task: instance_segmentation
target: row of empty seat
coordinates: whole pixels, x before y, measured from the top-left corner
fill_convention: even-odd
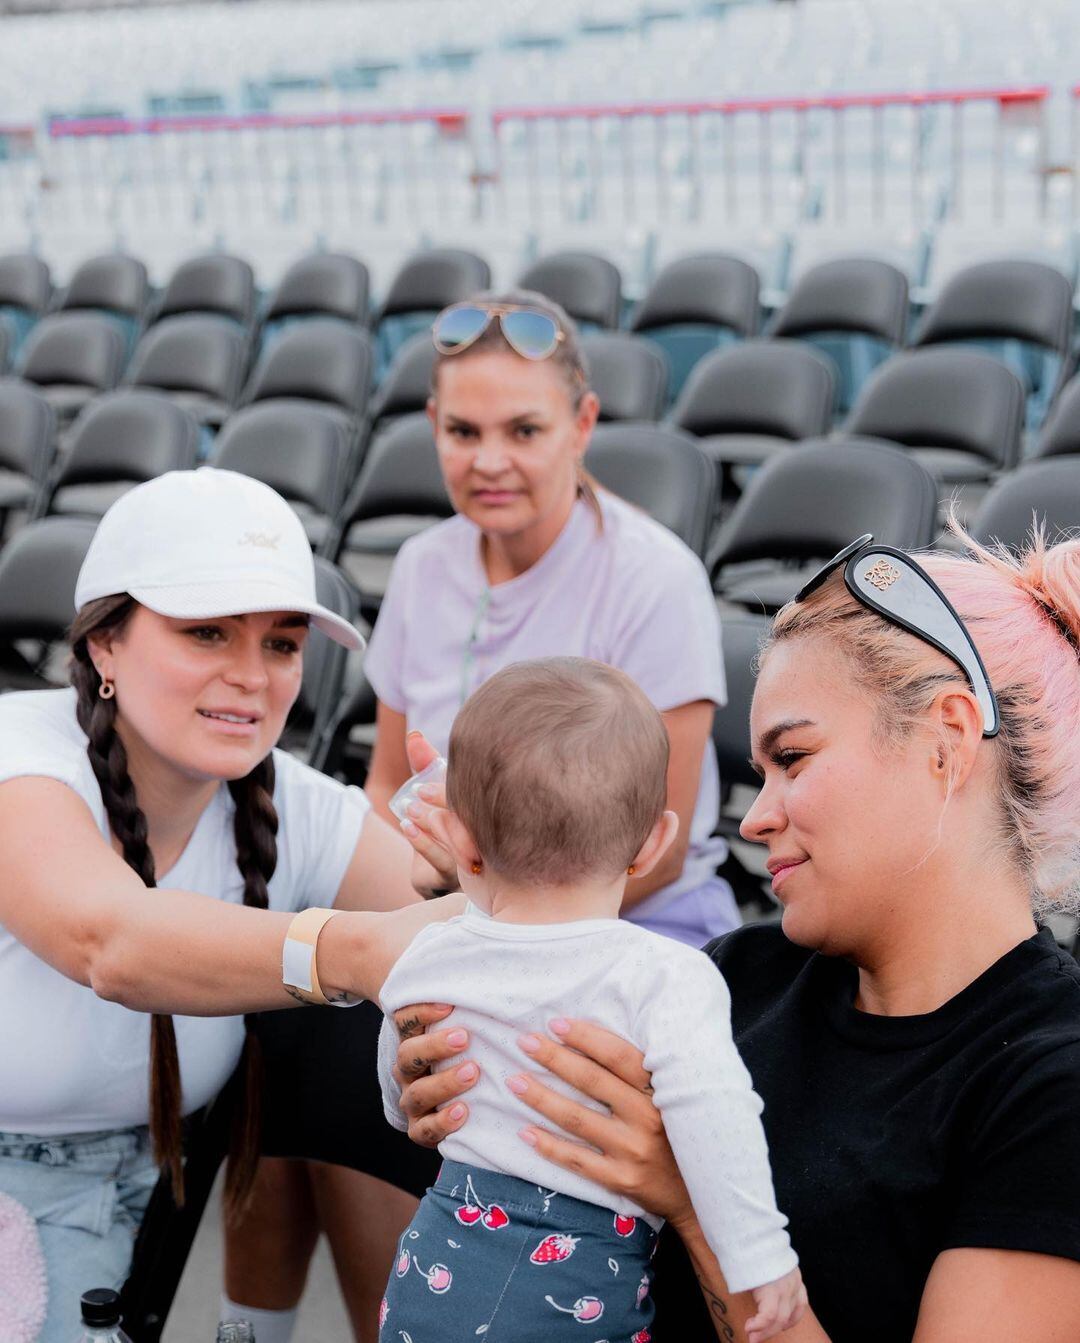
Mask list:
[[[125,380],[201,395],[200,419],[220,424],[222,407],[236,404],[253,349],[267,346],[299,318],[329,317],[359,333],[370,321],[368,275],[359,259],[319,253],[292,266],[257,318],[252,268],[240,258],[213,254],[183,264],[152,304],[142,263],[121,255],[97,258],[80,268],[58,301],[60,310],[42,318],[50,293],[47,267],[37,258],[23,254],[0,259],[0,369],[5,321],[16,372],[45,388],[62,418],[121,379],[130,349],[142,332]],[[987,261],[956,274],[912,330],[907,279],[891,264],[866,256],[826,261],[803,275],[765,333],[814,343],[837,367],[838,385],[832,408],[842,414],[849,410],[870,372],[907,340],[918,346],[952,343],[977,344],[1011,367],[1025,387],[1027,426],[1037,428],[1072,369],[1072,286],[1055,268],[1025,260]],[[674,400],[697,362],[709,351],[752,336],[761,330],[760,278],[752,266],[738,258],[717,253],[679,259],[666,267],[627,320],[630,332],[648,339],[663,354],[667,369],[649,373],[643,356],[638,356],[639,371],[661,399]],[[368,370],[357,339],[346,359],[358,383],[345,401],[358,414],[372,380],[379,381],[409,337],[427,329],[438,309],[486,287],[491,275],[482,258],[456,249],[438,249],[419,255],[403,267],[375,316],[374,370]],[[587,332],[614,331],[624,310],[619,271],[609,260],[590,253],[562,253],[538,261],[519,280],[562,303]],[[601,379],[609,356],[598,346]]]

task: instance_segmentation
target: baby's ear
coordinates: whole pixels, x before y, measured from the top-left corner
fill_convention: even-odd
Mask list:
[[[458,868],[469,871],[475,862],[481,861],[477,847],[470,832],[456,813],[448,809],[436,809],[432,816],[432,831],[450,852]]]

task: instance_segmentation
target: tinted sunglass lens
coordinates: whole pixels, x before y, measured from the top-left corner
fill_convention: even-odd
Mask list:
[[[537,360],[546,358],[552,354],[558,342],[559,328],[554,319],[544,313],[526,310],[517,310],[501,315],[502,330],[507,340],[522,357]]]
[[[490,319],[489,314],[483,309],[476,307],[458,307],[445,310],[436,321],[433,330],[433,337],[436,345],[443,353],[451,353],[475,341],[484,329]]]

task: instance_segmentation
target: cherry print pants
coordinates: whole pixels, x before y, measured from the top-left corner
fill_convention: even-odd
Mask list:
[[[650,1262],[657,1236],[648,1223],[494,1172],[446,1161],[402,1238],[380,1310],[380,1343],[613,1343],[650,1343],[653,1312]]]

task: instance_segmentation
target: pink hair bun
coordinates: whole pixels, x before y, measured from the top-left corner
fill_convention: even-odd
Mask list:
[[[32,1216],[24,1206],[8,1195],[0,1193],[0,1337],[7,1343],[34,1343],[44,1323],[47,1299],[47,1282],[44,1258],[36,1224]]]

